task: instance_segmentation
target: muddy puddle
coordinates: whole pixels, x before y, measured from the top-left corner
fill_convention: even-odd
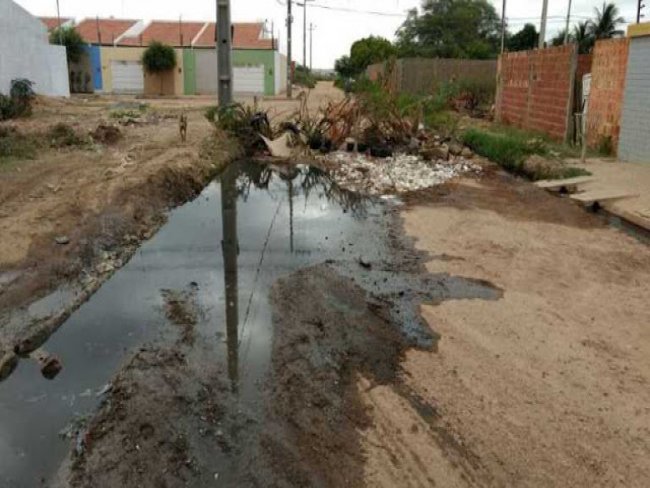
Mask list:
[[[44,349],[60,358],[63,368],[53,380],[44,379],[35,360],[21,359],[14,373],[0,384],[0,486],[15,487],[51,486],[55,477],[68,476],[62,466],[86,450],[85,426],[100,408],[106,411],[116,373],[137,366],[139,372],[163,363],[162,383],[157,387],[152,376],[153,397],[166,389],[175,373],[180,384],[188,360],[205,380],[192,395],[226,397],[240,424],[235,426],[239,437],[233,440],[240,448],[205,449],[203,462],[211,465],[199,474],[198,461],[189,459],[183,448],[193,439],[176,439],[172,446],[181,461],[173,482],[195,480],[185,486],[203,486],[210,480],[226,486],[236,481],[242,459],[251,459],[241,449],[256,433],[264,415],[262,386],[271,369],[274,331],[279,315],[270,302],[270,290],[278,280],[307,267],[324,263],[368,293],[370,306],[383,309],[412,345],[434,349],[437,337],[422,324],[416,304],[454,298],[498,299],[501,293],[488,284],[447,276],[429,276],[422,273],[422,255],[395,252],[396,241],[400,241],[395,201],[365,200],[338,188],[322,171],[311,167],[277,168],[250,162],[233,165],[195,200],[171,212],[168,223],[46,342]],[[141,452],[141,442],[162,430],[150,420],[139,425],[132,455]],[[224,446],[222,427],[216,420],[209,435],[222,436],[214,442],[203,427],[196,427],[206,446]],[[75,486],[85,486],[97,478],[81,477]],[[202,410],[196,416],[203,422],[212,417]],[[172,344],[163,355],[156,344]],[[138,467],[136,472],[146,476],[147,464]],[[130,451],[124,439],[118,450]]]

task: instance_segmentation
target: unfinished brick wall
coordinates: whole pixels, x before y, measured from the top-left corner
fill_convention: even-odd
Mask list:
[[[577,61],[577,53],[575,44],[538,50],[510,53],[501,56],[499,62],[498,91],[496,109],[497,121],[524,129],[542,132],[557,140],[568,140],[572,132],[571,120],[574,95],[574,85]]]
[[[590,94],[587,121],[587,133],[588,145],[595,148],[606,138],[610,138],[615,149],[618,145],[619,136],[629,48],[629,38],[597,41],[593,53],[591,90]]]

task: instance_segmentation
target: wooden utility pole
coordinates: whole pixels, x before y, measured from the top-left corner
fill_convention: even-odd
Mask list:
[[[233,86],[232,81],[232,62],[231,58],[232,38],[230,15],[230,0],[217,0],[217,16],[216,33],[217,53],[218,61],[217,65],[218,87],[218,102],[219,106],[226,106],[232,103]]]
[[[506,26],[506,1],[508,0],[503,0],[502,13],[501,37],[501,53],[504,53],[505,49]]]
[[[644,16],[641,13],[642,9],[646,6],[643,4],[643,0],[638,0],[637,19],[637,24],[641,22],[641,18]]]
[[[292,0],[287,0],[287,58],[287,98],[292,98],[292,77],[293,73],[292,60],[292,24],[293,20],[292,13]]]
[[[573,0],[569,0],[568,4],[568,8],[566,24],[564,42],[565,46],[569,41],[569,32],[571,15],[572,1]]]
[[[63,33],[61,27],[62,27],[61,22],[59,0],[56,1],[57,11],[57,19],[58,27],[59,39],[60,45],[63,45]]]
[[[547,20],[548,8],[548,0],[543,0],[543,6],[541,22],[539,38],[539,43],[538,45],[539,49],[544,49],[545,45],[546,31]]]

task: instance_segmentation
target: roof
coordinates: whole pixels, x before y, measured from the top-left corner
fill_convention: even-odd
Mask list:
[[[96,44],[112,44],[129,29],[139,22],[138,20],[124,19],[92,19],[88,18],[81,21],[75,28],[86,42]]]
[[[41,21],[46,27],[48,31],[50,31],[58,27],[59,23],[59,18],[55,17],[38,17]],[[74,19],[70,18],[65,18],[61,17],[60,20],[62,26],[69,23]]]
[[[266,39],[262,37],[263,33],[263,23],[235,23],[233,26],[234,33],[233,40],[233,48],[238,49],[273,49],[273,43],[272,39]],[[214,47],[215,43],[216,23],[209,23],[207,27],[195,42],[193,47]]]
[[[194,39],[201,31],[205,27],[205,22],[155,21],[153,21],[137,36],[123,38],[118,44],[125,45],[138,46],[142,45],[146,46],[155,40],[175,47],[186,46],[191,46]]]

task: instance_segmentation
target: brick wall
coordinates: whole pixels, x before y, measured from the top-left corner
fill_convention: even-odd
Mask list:
[[[574,86],[577,63],[577,54],[575,44],[538,50],[510,53],[501,56],[499,62],[498,89],[496,111],[498,121],[524,129],[542,132],[557,140],[567,140],[573,131],[571,122],[574,94]]]
[[[597,41],[593,53],[591,90],[588,109],[587,130],[588,146],[597,147],[603,138],[611,137],[615,149],[618,143],[624,91],[629,48],[629,38]]]

